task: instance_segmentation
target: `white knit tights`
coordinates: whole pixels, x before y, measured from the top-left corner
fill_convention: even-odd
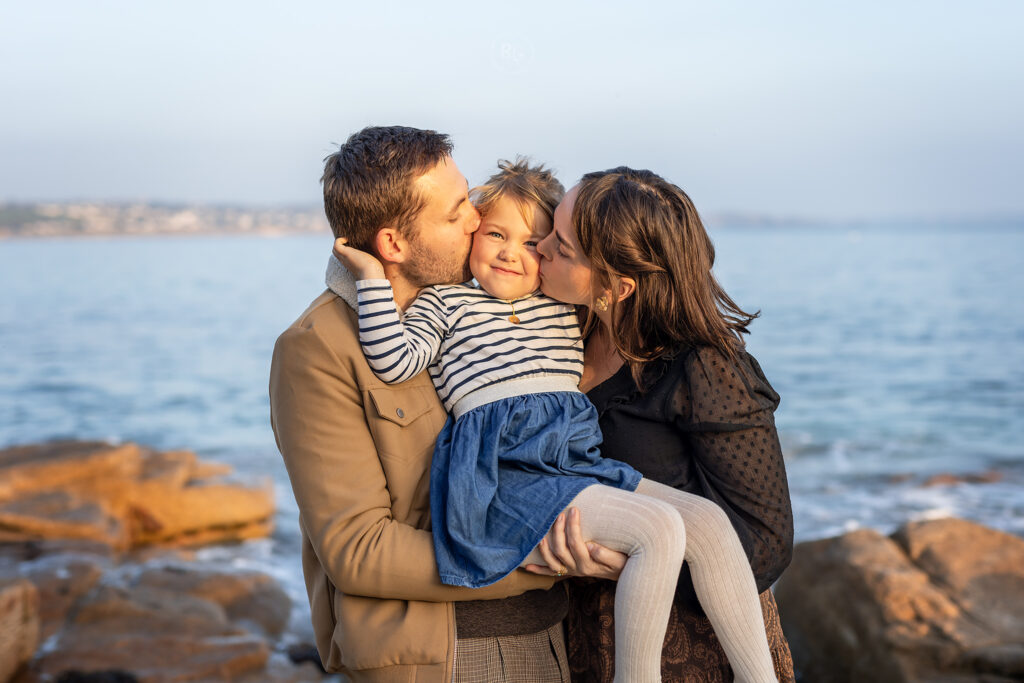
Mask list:
[[[579,509],[583,537],[630,556],[615,588],[615,682],[643,683],[660,681],[661,655],[671,605],[683,560],[688,563],[696,593],[728,657],[738,681],[745,683],[776,683],[754,578],[741,544],[727,516],[718,505],[702,497],[686,493],[644,478],[634,493],[596,484],[585,489],[569,505]],[[522,564],[544,564],[536,548]]]

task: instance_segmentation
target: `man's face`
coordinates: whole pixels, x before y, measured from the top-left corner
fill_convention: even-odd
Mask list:
[[[410,257],[402,263],[402,274],[413,286],[422,287],[437,284],[464,282],[471,277],[468,267],[468,257],[472,242],[472,234],[480,225],[480,215],[469,199],[467,182],[451,157],[446,157],[432,169],[414,181],[414,189],[425,201],[425,206],[417,217],[410,232],[417,236],[410,240]]]

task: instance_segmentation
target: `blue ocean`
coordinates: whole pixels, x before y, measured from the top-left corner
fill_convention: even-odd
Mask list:
[[[793,496],[797,540],[809,540],[864,526],[889,532],[905,520],[958,515],[1024,536],[1024,231],[1018,225],[894,225],[714,229],[717,277],[741,308],[761,311],[747,343],[783,400],[776,415]],[[331,239],[327,234],[280,237],[167,237],[0,241],[0,446],[60,438],[136,441],[162,449],[185,448],[234,466],[241,478],[271,478],[277,491],[278,525],[272,539],[202,551],[207,559],[270,572],[283,581],[296,600],[299,624],[306,604],[297,557],[297,510],[268,422],[267,378],[274,339],[321,290]]]

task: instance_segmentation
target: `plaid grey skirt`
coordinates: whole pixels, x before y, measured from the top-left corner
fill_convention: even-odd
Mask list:
[[[569,683],[570,677],[562,623],[560,622],[543,631],[525,635],[458,639],[456,643],[454,683]]]

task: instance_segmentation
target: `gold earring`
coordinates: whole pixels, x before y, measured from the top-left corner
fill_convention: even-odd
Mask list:
[[[609,302],[607,297],[602,295],[597,298],[594,303],[594,308],[601,312],[607,311],[608,309]]]

